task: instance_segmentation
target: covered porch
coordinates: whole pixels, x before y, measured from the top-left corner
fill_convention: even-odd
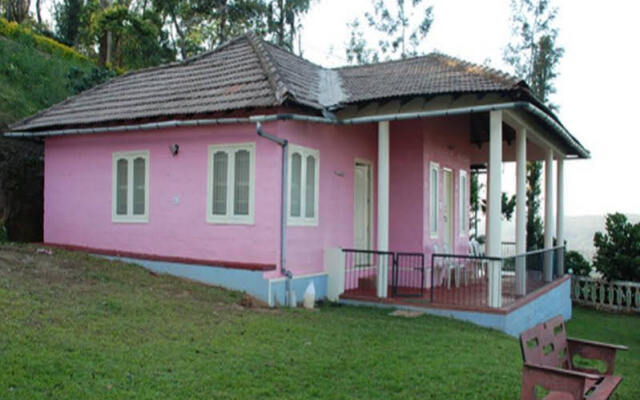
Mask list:
[[[509,315],[521,308],[535,307],[533,314],[561,314],[570,319],[571,308],[564,268],[564,246],[555,244],[564,244],[564,163],[570,156],[566,144],[550,131],[549,123],[524,110],[511,108],[502,109],[499,105],[480,113],[451,112],[452,118],[464,120],[465,129],[451,134],[444,146],[458,161],[466,162],[467,168],[451,174],[454,180],[447,183],[445,176],[432,173],[431,165],[441,166],[428,157],[429,142],[424,143],[424,156],[421,160],[423,202],[422,213],[412,216],[421,220],[421,246],[405,246],[407,235],[400,230],[391,206],[401,193],[393,189],[398,175],[392,172],[398,168],[393,161],[395,135],[408,134],[402,125],[384,120],[377,122],[378,149],[376,187],[377,191],[375,246],[369,249],[325,249],[325,266],[329,274],[328,298],[342,302],[416,308],[430,312],[464,312]],[[528,161],[542,161],[544,165],[543,217],[544,233],[544,248],[531,252],[526,252],[526,165]],[[479,163],[487,170],[485,244],[482,251],[469,242],[468,200],[469,190],[466,172]],[[515,163],[515,242],[508,248],[503,245],[502,219],[503,165],[506,161]],[[446,194],[442,194],[441,185],[455,187],[449,206]],[[550,302],[539,300],[544,297],[567,300]],[[445,230],[435,222],[443,219]],[[528,314],[527,321],[532,324],[536,321]],[[427,203],[437,204],[437,212]],[[436,198],[431,200],[434,185]],[[558,297],[557,291],[568,294]]]

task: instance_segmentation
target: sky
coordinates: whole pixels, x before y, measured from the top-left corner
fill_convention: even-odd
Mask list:
[[[565,215],[600,215],[615,211],[640,214],[640,128],[636,122],[640,90],[640,53],[637,42],[640,37],[640,24],[636,21],[640,11],[640,2],[629,0],[610,0],[606,2],[567,0],[563,1],[555,0],[559,13],[556,22],[559,29],[558,43],[566,49],[558,70],[559,76],[556,81],[557,93],[550,99],[560,107],[558,115],[563,123],[591,153],[592,159],[565,162]],[[510,0],[424,0],[425,4],[433,4],[434,22],[421,50],[427,52],[435,50],[480,64],[490,59],[490,66],[509,71],[508,67],[502,60],[503,49],[511,38]],[[371,2],[366,0],[315,0],[310,11],[302,20],[301,45],[304,57],[323,66],[336,66],[346,64],[345,46],[349,38],[348,22],[372,9]],[[506,191],[513,191],[515,180],[512,164],[505,164],[503,180]]]

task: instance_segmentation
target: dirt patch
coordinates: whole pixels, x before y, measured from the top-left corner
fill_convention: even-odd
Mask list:
[[[244,308],[256,309],[260,309],[269,308],[268,304],[265,302],[255,298],[247,294],[244,294],[242,298],[239,302],[238,304]]]
[[[424,313],[417,311],[397,310],[395,310],[388,315],[392,316],[408,318],[416,318],[420,316],[424,315]]]

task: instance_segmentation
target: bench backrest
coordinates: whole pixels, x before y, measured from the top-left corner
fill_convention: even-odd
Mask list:
[[[520,334],[520,342],[523,361],[529,363],[566,369],[571,369],[565,326],[562,316],[559,315]]]

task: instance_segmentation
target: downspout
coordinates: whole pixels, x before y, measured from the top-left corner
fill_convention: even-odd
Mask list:
[[[256,122],[256,130],[258,135],[275,143],[282,147],[281,198],[280,242],[280,272],[286,277],[285,284],[285,305],[293,307],[295,306],[294,302],[291,297],[291,280],[293,276],[292,272],[286,269],[286,228],[287,206],[287,191],[288,169],[288,141],[269,134],[263,131],[261,122]]]

